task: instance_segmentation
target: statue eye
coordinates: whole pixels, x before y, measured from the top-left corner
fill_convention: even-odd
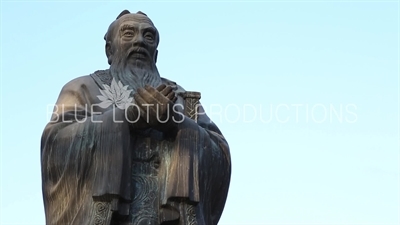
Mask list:
[[[147,42],[152,43],[154,40],[154,36],[151,32],[147,32],[144,34],[144,38],[145,38]]]
[[[134,36],[134,32],[132,31],[125,31],[123,34],[123,36],[128,37],[133,37]]]

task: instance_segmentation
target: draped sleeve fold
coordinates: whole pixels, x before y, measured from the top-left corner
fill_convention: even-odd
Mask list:
[[[123,121],[124,112],[118,109],[114,110],[102,111],[93,107],[96,102],[95,98],[98,88],[90,77],[86,76],[73,80],[64,86],[55,105],[51,121],[46,126],[42,136],[41,144],[42,186],[47,224],[87,224],[89,220],[78,215],[90,215],[90,206],[96,197],[110,200],[114,198],[130,201],[131,199],[129,174],[130,170],[130,158],[128,149],[129,141],[129,128],[127,122],[115,123],[114,120]]]

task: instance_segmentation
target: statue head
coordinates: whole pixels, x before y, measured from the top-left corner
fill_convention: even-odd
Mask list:
[[[104,37],[106,43],[105,47],[106,53],[110,67],[110,72],[114,77],[125,85],[129,85],[134,91],[139,87],[145,87],[145,85],[150,85],[156,87],[161,84],[161,79],[156,66],[157,54],[157,48],[159,41],[159,33],[150,19],[143,12],[131,13],[127,10],[123,10],[116,19],[109,27],[107,32]]]
[[[157,48],[159,41],[159,33],[150,19],[143,12],[131,13],[127,10],[123,10],[116,19],[109,27],[107,32],[104,37],[106,42],[105,49],[109,64],[111,65],[118,61],[117,64],[124,67],[129,66],[138,67],[142,69],[149,69],[154,68],[157,58]]]

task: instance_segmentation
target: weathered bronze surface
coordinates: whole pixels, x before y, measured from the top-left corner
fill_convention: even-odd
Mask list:
[[[41,141],[42,186],[47,225],[65,224],[84,225],[139,225],[174,224],[178,225],[195,224],[213,225],[218,223],[225,204],[230,181],[231,167],[229,147],[219,129],[207,116],[199,103],[200,93],[186,91],[174,82],[160,77],[156,65],[159,37],[158,32],[151,20],[142,12],[134,13],[124,10],[110,26],[104,38],[106,42],[105,48],[110,69],[97,71],[92,74],[74,79],[64,86],[56,103],[51,121],[46,125]]]

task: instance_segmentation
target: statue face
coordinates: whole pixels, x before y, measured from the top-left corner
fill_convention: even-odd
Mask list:
[[[126,14],[119,18],[114,25],[113,33],[113,40],[110,46],[111,48],[111,57],[114,58],[116,57],[126,61],[126,65],[131,66],[129,65],[137,66],[141,68],[151,68],[155,64],[158,41],[158,32],[148,17],[140,14]]]

